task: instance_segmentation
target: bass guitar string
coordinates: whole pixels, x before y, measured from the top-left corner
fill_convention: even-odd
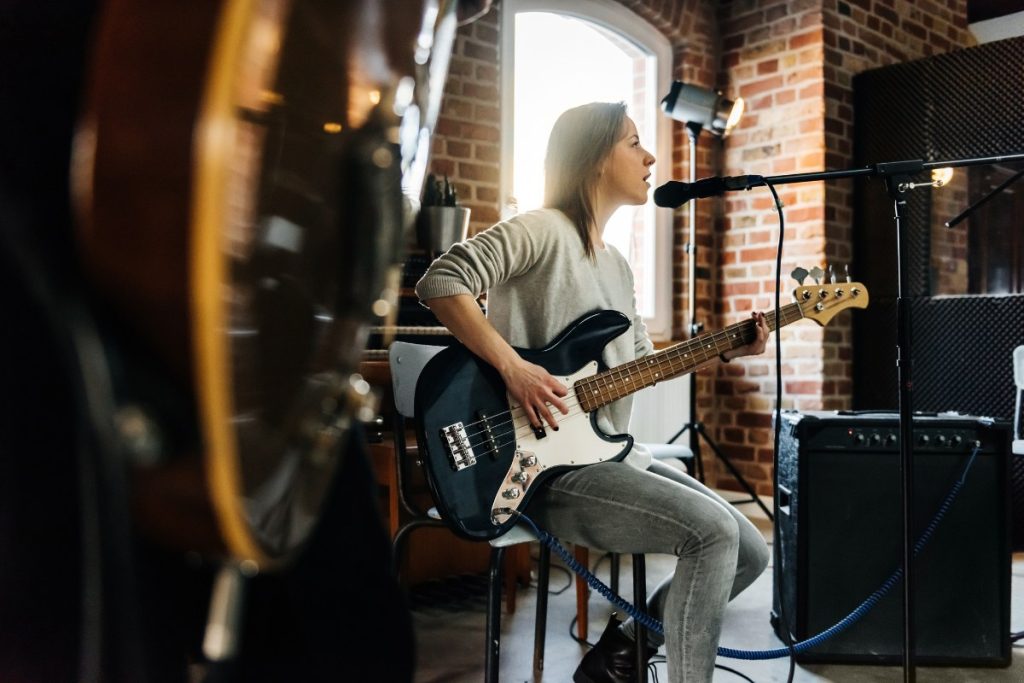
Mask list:
[[[755,321],[745,320],[719,331],[707,334],[663,352],[664,356],[658,363],[668,365],[668,374],[675,376],[677,372],[684,371],[692,364],[692,370],[721,353],[718,348],[720,339],[727,342],[738,333],[743,342],[755,335]],[[574,385],[574,390],[567,402],[570,412],[560,416],[556,411],[555,420],[559,422],[581,414],[572,410],[579,405],[578,395],[580,388],[592,392],[603,404],[615,399],[624,388],[628,389],[623,396],[655,384],[659,381],[648,369],[647,374],[652,384],[639,384],[632,378],[634,374],[644,380],[644,358],[626,364],[640,365],[637,370],[623,370],[621,366],[578,381]],[[486,424],[495,418],[510,416],[514,425],[516,417],[526,417],[521,405],[514,405],[511,409],[465,425],[464,429],[485,425],[483,429],[473,432],[467,431],[466,435],[471,447],[477,447],[488,441],[506,436],[508,432],[494,433],[494,426],[502,427],[509,423],[508,419],[487,428]],[[534,432],[532,426],[528,424],[514,427],[516,439],[527,437]],[[791,312],[799,312],[799,306],[783,310],[781,317],[788,325]],[[775,329],[773,313],[765,317],[770,328]],[[473,438],[486,435],[484,441],[473,442]],[[800,313],[791,319],[797,320],[803,317]],[[704,356],[699,360],[694,360],[698,353]],[[492,447],[489,452],[498,450]]]
[[[627,388],[626,395],[655,384],[657,380],[649,373],[652,383],[648,385],[641,385],[631,378],[633,374],[643,376],[643,369],[634,372],[622,370],[611,370],[577,381],[566,402],[571,411],[567,414],[555,413],[556,421],[560,422],[580,414],[572,409],[580,405],[578,398],[580,389],[594,393],[603,405],[615,399],[625,386]],[[675,375],[677,371],[685,371],[688,366],[694,369],[704,362],[717,356],[718,351],[702,348],[686,352],[683,358],[675,358],[669,355],[659,362],[669,365],[669,374]],[[516,417],[526,417],[521,405],[517,404],[507,411],[503,411],[474,422],[464,424],[464,429],[484,425],[490,420],[511,415],[513,423]],[[528,422],[520,428],[516,426],[516,438],[528,437],[534,431]],[[472,438],[488,434],[487,426],[471,433],[467,430],[467,438],[473,445]],[[727,335],[725,331],[703,337],[702,341],[718,336]],[[501,427],[509,423],[508,419],[491,426],[491,437],[495,426]],[[699,352],[703,357],[696,361],[689,356],[697,356]],[[746,326],[753,328],[753,321],[745,321]],[[508,432],[503,432],[497,436],[505,436]]]
[[[624,385],[630,384],[626,395],[655,384],[659,380],[647,370],[647,374],[652,384],[642,385],[629,378],[634,374],[643,378],[645,368],[641,367],[634,371],[624,370],[620,366],[577,381],[574,385],[575,390],[570,401],[577,398],[580,387],[594,394],[602,404],[615,400]],[[700,348],[688,350],[679,357],[684,345],[662,352],[665,356],[659,363],[668,365],[668,374],[674,375],[679,371],[685,371],[689,364],[694,368],[718,355],[718,342],[714,340],[719,337],[729,337],[729,327],[724,330],[709,334],[691,341],[701,341]],[[521,405],[516,404],[508,411],[503,411],[474,422],[464,424],[464,429],[483,425],[489,420],[512,414],[513,418],[518,410],[524,415]],[[740,326],[751,329],[743,330],[743,339],[752,336],[754,321],[744,321],[733,326]],[[703,342],[713,341],[714,351],[707,348]],[[626,364],[643,365],[644,358]],[[486,428],[468,435],[475,436],[486,432]],[[690,356],[695,356],[700,353],[703,357],[695,362]],[[528,435],[533,430],[526,430],[522,436]],[[688,342],[685,346],[698,346]]]

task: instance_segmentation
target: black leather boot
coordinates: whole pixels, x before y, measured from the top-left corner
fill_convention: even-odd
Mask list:
[[[639,677],[636,668],[636,644],[619,630],[620,622],[613,612],[602,635],[596,644],[583,658],[573,677],[574,683],[635,683]],[[657,650],[645,645],[644,650],[645,660],[649,660]]]

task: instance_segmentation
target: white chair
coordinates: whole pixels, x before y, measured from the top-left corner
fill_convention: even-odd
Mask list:
[[[676,460],[681,462],[687,472],[692,475],[691,467],[694,460],[694,454],[690,447],[679,443],[656,443],[644,442],[644,444],[650,451],[654,459],[661,460]]]
[[[444,524],[435,506],[425,511],[414,505],[406,494],[407,469],[409,463],[405,441],[406,421],[414,417],[416,382],[427,362],[445,347],[395,341],[389,346],[389,362],[396,414],[395,439],[397,487],[401,504],[409,518],[399,529],[394,540],[394,551],[397,564],[404,544],[404,540],[411,531],[422,526],[438,526]],[[486,683],[497,683],[499,670],[502,567],[505,551],[508,547],[537,540],[532,530],[523,525],[518,525],[501,536],[490,541],[491,549],[486,630],[485,679]],[[533,671],[538,674],[543,671],[543,665],[550,566],[550,547],[540,543],[539,557]],[[646,596],[645,558],[643,554],[633,554],[634,598],[638,605],[644,605]],[[647,682],[646,662],[642,647],[638,647],[636,656],[640,683]],[[586,601],[580,606],[578,594],[578,619],[586,623]],[[637,642],[644,643],[644,628],[637,624]],[[682,453],[677,449],[673,453]]]
[[[1024,455],[1024,435],[1022,435],[1020,427],[1021,417],[1021,413],[1022,393],[1024,393],[1024,345],[1018,345],[1013,352],[1013,361],[1014,379],[1016,387],[1016,399],[1013,425],[1014,426],[1012,448],[1013,455]]]
[[[405,442],[406,422],[413,418],[416,382],[423,368],[431,358],[446,347],[395,341],[389,346],[389,362],[396,414],[395,435],[396,468],[398,496],[407,518],[396,534],[393,543],[396,567],[399,563],[406,538],[415,529],[427,526],[446,526],[435,506],[425,511],[415,505],[407,494],[409,459]],[[499,680],[501,597],[503,566],[506,549],[515,545],[537,541],[536,536],[528,527],[517,525],[498,538],[491,540],[485,644],[485,682],[495,683]],[[550,562],[550,547],[540,543],[533,666],[536,673],[542,671],[546,630],[546,620]]]

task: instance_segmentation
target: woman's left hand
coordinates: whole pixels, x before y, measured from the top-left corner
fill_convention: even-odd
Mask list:
[[[746,345],[733,349],[722,354],[727,360],[743,356],[755,355],[762,354],[766,347],[770,332],[763,312],[752,312],[752,317],[755,321],[756,335],[755,339]]]

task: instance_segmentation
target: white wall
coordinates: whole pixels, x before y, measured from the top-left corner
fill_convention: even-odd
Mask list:
[[[1019,36],[1024,36],[1024,11],[1018,12],[970,24],[969,28],[979,43],[984,43]]]
[[[670,380],[635,393],[630,432],[638,442],[664,443],[683,427],[689,417],[689,406],[687,398],[689,386],[689,375]],[[688,444],[689,434],[681,436],[675,443]]]

